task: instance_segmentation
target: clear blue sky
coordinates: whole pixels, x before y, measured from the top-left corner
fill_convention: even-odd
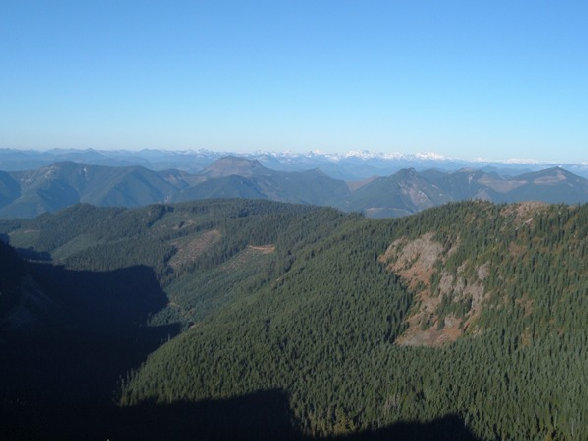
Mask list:
[[[0,148],[186,149],[190,148],[240,152],[257,150],[342,152],[361,149],[377,152],[434,152],[454,158],[527,158],[565,162],[588,162],[588,1],[381,1],[189,1],[52,1],[0,0]]]

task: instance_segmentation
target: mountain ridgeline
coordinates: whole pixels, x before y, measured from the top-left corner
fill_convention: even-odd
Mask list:
[[[465,160],[448,159],[435,154],[388,154],[360,151],[332,154],[317,152],[300,153],[255,151],[248,153],[239,153],[239,157],[253,161],[257,161],[274,170],[287,171],[303,171],[318,168],[333,178],[349,181],[360,181],[375,176],[388,176],[402,169],[414,168],[418,170],[436,169],[450,171],[467,167],[482,169],[487,172],[494,172],[504,176],[513,176],[556,166],[560,166],[584,178],[588,178],[588,163],[542,164],[521,161],[507,162],[469,162]],[[226,152],[217,152],[204,149],[179,151],[148,149],[136,151],[121,150],[71,149],[54,149],[42,151],[0,148],[0,169],[8,171],[29,170],[57,163],[68,162],[116,167],[135,165],[139,165],[152,170],[162,170],[177,169],[190,173],[198,173],[218,160],[232,155]]]
[[[588,328],[588,266],[588,205],[571,206],[534,203],[499,205],[479,201],[452,203],[401,219],[371,219],[326,208],[263,201],[212,200],[129,209],[78,205],[30,220],[0,221],[0,233],[11,246],[0,246],[0,257],[11,269],[0,277],[3,365],[1,404],[11,439],[28,439],[50,434],[66,439],[190,439],[267,439],[568,440],[587,440]]]
[[[345,181],[328,176],[317,168],[303,171],[279,171],[266,167],[256,160],[225,156],[196,173],[170,169],[156,171],[137,165],[119,167],[62,162],[44,166],[34,170],[0,172],[0,218],[31,218],[46,212],[54,212],[77,203],[87,203],[98,206],[134,208],[156,203],[166,203],[205,199],[228,198],[262,199],[292,203],[333,207],[348,212],[360,212],[369,217],[380,218],[405,216],[449,202],[468,200],[483,200],[499,203],[530,201],[571,204],[588,202],[588,180],[559,167],[511,176],[502,175],[495,171],[465,168],[450,172],[431,169],[417,172],[414,168],[401,169],[392,175],[356,181]]]

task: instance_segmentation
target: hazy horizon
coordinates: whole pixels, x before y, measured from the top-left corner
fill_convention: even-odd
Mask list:
[[[133,1],[113,2],[30,1],[1,4],[0,54],[4,61],[0,76],[3,100],[0,106],[0,148],[47,150],[52,148],[111,150],[206,150],[242,154],[258,151],[303,153],[318,151],[328,154],[356,151],[411,154],[430,152],[453,160],[497,162],[519,160],[547,163],[587,163],[588,143],[588,30],[584,22],[588,9],[585,2],[494,2],[486,4],[454,1],[444,3],[327,1],[317,2],[175,2],[171,5]]]
[[[0,151],[4,150],[39,153],[60,152],[64,154],[68,152],[97,152],[103,154],[113,153],[142,155],[141,153],[155,152],[175,154],[210,154],[222,156],[251,157],[267,155],[277,157],[286,157],[315,156],[329,158],[336,161],[347,158],[359,158],[367,160],[394,160],[454,162],[469,164],[476,164],[532,165],[541,166],[568,165],[587,166],[588,162],[571,162],[552,160],[537,160],[533,158],[504,158],[492,159],[481,157],[469,159],[465,158],[444,156],[435,152],[418,152],[414,153],[392,152],[380,152],[368,150],[350,150],[343,152],[325,152],[318,150],[300,151],[296,152],[292,151],[262,150],[239,151],[214,150],[203,148],[169,149],[149,148],[127,149],[103,149],[91,147],[83,148],[63,148],[59,147],[39,148],[26,148],[20,149],[0,146]]]

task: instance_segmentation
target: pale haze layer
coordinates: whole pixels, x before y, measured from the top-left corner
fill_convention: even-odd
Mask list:
[[[73,2],[17,1],[0,3],[0,53],[0,148],[197,149],[243,152],[258,150],[303,152],[315,150],[331,153],[353,150],[412,153],[427,151],[454,158],[501,160],[515,158],[562,162],[588,161],[588,2],[505,1],[479,2],[360,1],[230,2],[217,0],[208,2],[161,2],[127,1]]]

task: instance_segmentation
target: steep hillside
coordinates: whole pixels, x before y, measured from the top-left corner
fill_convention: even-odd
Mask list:
[[[17,181],[8,173],[0,171],[0,208],[4,206],[9,204],[18,198],[20,194],[20,187]]]
[[[12,172],[11,175],[17,184],[18,191],[11,187],[12,191],[8,200],[0,210],[0,216],[5,218],[12,217],[30,218],[45,212],[54,212],[66,207],[82,202],[102,206],[117,206],[134,207],[147,205],[156,202],[162,202],[188,184],[163,178],[160,174],[139,166],[119,167],[91,166],[73,163],[58,163],[34,170],[22,172]]]
[[[237,175],[230,175],[203,180],[197,184],[184,189],[174,197],[174,201],[185,201],[222,198],[226,199],[231,198],[267,199],[267,197],[257,183],[253,179]]]
[[[228,156],[217,160],[196,175],[173,169],[153,171],[140,166],[114,167],[78,164],[70,162],[57,163],[34,170],[6,173],[0,172],[0,218],[30,218],[45,212],[54,212],[77,203],[88,203],[99,206],[132,208],[157,203],[183,202],[206,199],[229,198],[263,199],[283,202],[333,207],[348,212],[359,212],[371,218],[401,217],[449,202],[468,200],[485,200],[497,203],[531,201],[554,203],[588,203],[588,181],[559,167],[513,176],[503,176],[496,170],[465,168],[452,172],[429,170],[418,172],[413,168],[400,170],[390,176],[371,178],[363,181],[347,182],[330,177],[317,168],[304,171],[278,171],[266,167],[256,160]]]
[[[265,168],[258,162],[240,158],[226,157],[218,160],[198,174],[190,174],[176,170],[152,171],[140,166],[118,167],[78,164],[70,162],[58,163],[32,170],[7,173],[0,172],[0,218],[31,218],[46,212],[54,212],[81,202],[104,207],[122,207],[133,208],[155,203],[176,202],[207,199],[226,198],[266,199],[284,202],[330,206],[350,194],[347,186],[343,181],[332,179],[318,170],[311,170],[303,172],[282,172]]]
[[[588,181],[560,167],[555,167],[540,171],[521,175],[515,179],[523,185],[519,185],[502,200],[508,202],[524,200],[539,200],[550,203],[565,203],[572,204],[585,202],[588,189]]]
[[[456,199],[449,194],[444,194],[442,190],[432,184],[413,169],[408,169],[400,171],[389,177],[380,177],[360,187],[352,193],[341,207],[348,211],[357,211],[362,212],[371,217],[381,218],[390,217],[400,217],[421,211]]]
[[[135,421],[136,439],[157,439],[165,434],[144,422],[165,415],[166,427],[187,427],[210,438],[246,438],[249,431],[275,438],[279,432],[288,438],[355,436],[390,437],[407,425],[406,439],[528,440],[539,439],[584,440],[587,434],[585,387],[588,381],[587,293],[588,207],[529,203],[497,206],[483,202],[451,204],[398,220],[372,220],[327,209],[265,201],[217,200],[154,206],[131,210],[80,205],[32,220],[0,221],[0,231],[21,254],[28,256],[36,278],[60,308],[67,327],[28,339],[29,355],[8,360],[3,408],[20,418],[33,412],[40,427],[44,427],[58,396],[71,405],[57,412],[80,424],[75,433],[83,438],[90,427],[99,439],[124,432],[129,420]],[[98,423],[89,416],[76,414],[83,400],[99,402],[113,418]],[[7,338],[2,343],[14,355],[24,341]],[[122,408],[108,407],[105,398],[115,394]],[[46,364],[50,374],[26,367]],[[83,381],[89,375],[94,386],[89,393]],[[40,410],[30,404],[36,400],[48,404]],[[75,369],[79,366],[94,366],[82,374]],[[62,363],[69,368],[59,375]]]
[[[508,177],[501,176],[496,173],[470,168],[464,168],[450,173],[433,170],[418,172],[413,169],[402,170],[389,177],[377,178],[353,191],[344,203],[338,203],[338,207],[347,211],[358,211],[375,218],[396,217],[415,213],[444,203],[468,200],[484,200],[496,203],[506,203],[530,201],[538,201],[550,203],[588,203],[588,180],[575,175],[559,167],[554,168]]]
[[[243,158],[227,157],[216,161],[204,170],[195,176],[194,184],[183,190],[174,197],[174,201],[185,201],[201,199],[222,198],[241,198],[266,199],[283,202],[318,205],[323,206],[336,206],[339,201],[348,196],[350,192],[344,181],[334,179],[326,175],[317,169],[299,172],[276,171],[263,166],[257,161],[251,161]]]
[[[510,180],[501,177],[495,173],[489,173],[484,171],[471,168],[464,168],[448,174],[443,173],[433,177],[429,174],[431,182],[440,188],[454,200],[468,200],[473,199],[494,201],[498,203],[497,194],[508,192],[515,188],[519,184]]]
[[[369,430],[399,421],[431,419],[457,413],[480,439],[581,439],[586,436],[584,390],[587,375],[586,297],[588,278],[586,267],[588,208],[527,205],[500,207],[479,203],[467,203],[427,211],[420,215],[394,222],[354,221],[345,223],[319,242],[300,249],[287,273],[260,287],[245,300],[238,300],[161,347],[125,386],[121,402],[127,405],[149,400],[168,402],[223,398],[265,389],[282,389],[288,393],[292,410],[303,432],[320,435]]]
[[[25,266],[51,302],[51,309],[43,311],[43,320],[36,326],[13,327],[7,319],[17,316],[23,297],[20,289],[22,278],[7,262],[0,272],[2,315],[0,334],[3,374],[0,380],[0,413],[4,414],[2,433],[9,439],[104,439],[122,431],[121,439],[152,439],[157,430],[145,431],[144,425],[152,411],[168,415],[165,409],[146,409],[130,413],[139,426],[128,433],[129,416],[113,404],[121,379],[164,341],[235,300],[250,295],[272,275],[281,273],[293,261],[287,250],[295,250],[297,241],[318,240],[329,228],[335,228],[345,217],[333,210],[262,202],[238,201],[208,201],[174,206],[153,206],[136,210],[79,205],[56,214],[47,214],[37,219],[0,222],[3,235],[29,261]],[[22,263],[10,248],[5,246],[10,262]]]
[[[0,221],[0,233],[4,233],[12,245],[18,248],[23,255],[78,271],[114,271],[135,266],[143,266],[152,270],[170,299],[169,305],[154,318],[158,322],[180,321],[185,324],[193,321],[217,304],[223,304],[230,300],[236,282],[245,283],[249,275],[254,279],[268,277],[265,272],[257,273],[261,265],[284,266],[293,258],[286,253],[296,242],[320,238],[321,234],[348,217],[331,209],[273,203],[268,201],[230,200],[216,200],[173,205],[156,205],[134,210],[118,208],[98,208],[88,205],[77,205],[55,214],[47,214],[36,219],[15,221]],[[274,253],[265,251],[273,250],[276,242],[285,244]],[[188,296],[185,303],[179,300]]]

